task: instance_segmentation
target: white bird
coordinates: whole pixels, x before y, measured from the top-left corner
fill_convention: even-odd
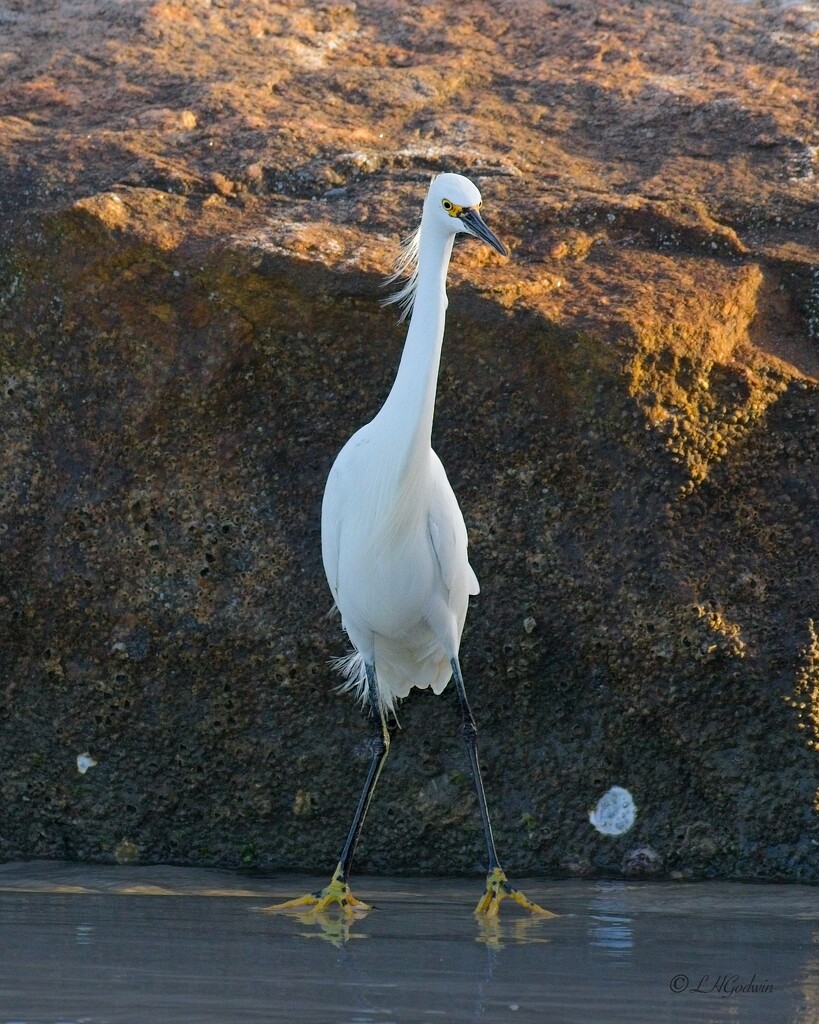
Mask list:
[[[466,524],[441,462],[430,444],[447,305],[446,276],[456,234],[475,235],[505,256],[506,250],[480,217],[481,197],[476,185],[461,175],[446,172],[432,179],[418,230],[406,245],[394,278],[409,274],[405,287],[389,300],[401,303],[404,317],[411,312],[406,342],[392,389],[377,415],[351,437],[338,454],[327,481],[322,508],[322,556],[328,582],[354,651],[338,661],[349,687],[369,706],[376,732],[369,771],[344,849],[330,884],[322,890],[271,908],[277,910],[310,906],[319,912],[336,903],[348,915],[370,909],[352,894],[348,880],[357,841],[390,741],[385,715],[416,686],[440,693],[454,676],[488,854],[487,886],[475,912],[494,916],[502,899],[510,897],[534,913],[549,914],[510,885],[497,858],[478,762],[475,723],[467,701],[458,655],[470,595],[479,593],[477,578],[468,561]]]

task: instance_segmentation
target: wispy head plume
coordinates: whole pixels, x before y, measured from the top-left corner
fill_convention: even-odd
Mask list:
[[[400,290],[383,300],[383,305],[398,304],[400,309],[399,323],[404,321],[412,312],[418,283],[418,267],[420,236],[420,225],[417,230],[402,242],[401,250],[395,264],[394,272],[387,278],[386,284],[391,284],[402,279],[406,279]]]

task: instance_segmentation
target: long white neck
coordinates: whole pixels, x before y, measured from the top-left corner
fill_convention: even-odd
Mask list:
[[[401,463],[400,474],[410,473],[419,460],[427,457],[430,447],[437,384],[447,305],[446,278],[455,235],[437,231],[422,217],[419,247],[417,287],[406,340],[394,384],[378,416],[379,421],[388,429],[393,453]]]

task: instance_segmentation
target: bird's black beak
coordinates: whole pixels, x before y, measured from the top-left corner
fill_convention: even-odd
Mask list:
[[[460,215],[460,219],[470,233],[488,244],[498,252],[505,256],[509,254],[507,249],[487,226],[483,220],[477,208],[472,207],[465,210]]]

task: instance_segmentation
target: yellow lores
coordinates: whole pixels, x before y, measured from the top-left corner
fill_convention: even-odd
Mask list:
[[[471,209],[480,210],[483,202],[479,200],[473,207],[469,208],[457,204],[446,198],[444,198],[441,205],[446,212],[452,217],[462,217],[466,209]]]
[[[407,244],[398,267],[408,278],[394,299],[410,319],[406,342],[392,389],[377,415],[350,438],[335,460],[326,485],[322,509],[322,557],[328,582],[353,650],[339,662],[347,685],[370,710],[373,729],[371,760],[361,796],[333,878],[323,890],[270,909],[312,908],[310,914],[318,914],[335,904],[347,918],[370,909],[351,894],[348,880],[361,828],[391,742],[385,718],[413,688],[430,688],[437,695],[453,680],[487,849],[487,873],[484,892],[475,911],[483,918],[495,916],[503,899],[510,899],[534,914],[553,917],[510,885],[497,857],[479,765],[476,724],[468,703],[458,653],[470,597],[479,593],[479,584],[468,558],[468,538],[464,519],[442,464],[430,445],[447,304],[444,282],[456,234],[475,236],[505,256],[507,250],[480,218],[480,192],[469,179],[449,173],[437,176],[431,184],[418,231]]]

